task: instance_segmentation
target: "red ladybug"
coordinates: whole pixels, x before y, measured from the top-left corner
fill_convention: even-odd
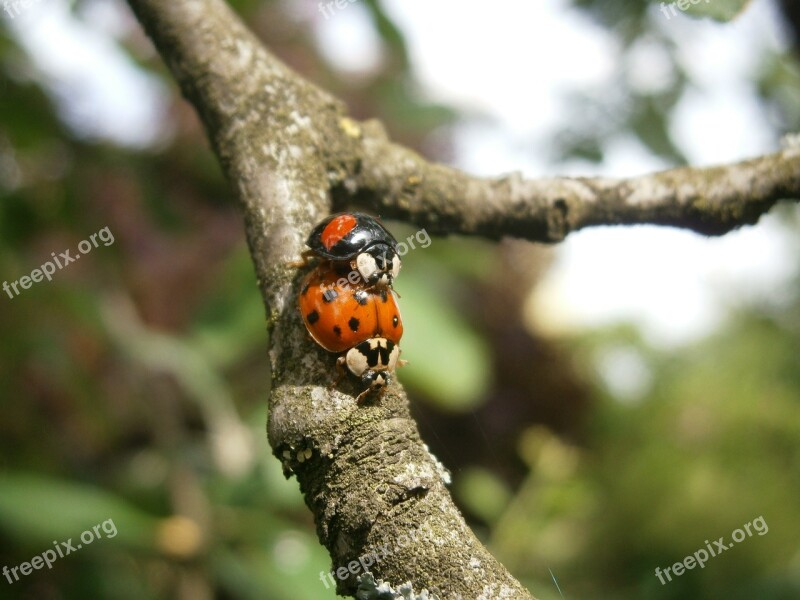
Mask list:
[[[369,286],[388,287],[399,273],[401,262],[397,252],[397,242],[390,232],[373,217],[362,213],[355,212],[334,214],[320,222],[312,231],[306,243],[312,252],[323,258],[340,263],[347,263]]]
[[[345,366],[354,375],[360,378],[366,389],[357,397],[358,402],[371,391],[381,391],[391,382],[391,373],[405,362],[399,360],[400,351],[399,344],[403,331],[401,316],[393,291],[386,288],[373,291],[363,284],[353,286],[341,272],[326,264],[313,269],[303,280],[299,300],[299,307],[307,329],[317,343],[330,352],[345,353],[337,359],[337,368],[342,372]]]

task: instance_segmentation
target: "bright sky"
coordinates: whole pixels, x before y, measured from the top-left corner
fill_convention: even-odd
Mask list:
[[[72,17],[64,0],[32,0],[29,6],[12,18],[3,12],[2,20],[22,44],[36,65],[39,77],[55,99],[62,119],[79,135],[91,138],[108,139],[117,143],[137,147],[153,144],[168,135],[171,129],[166,118],[168,94],[159,78],[148,74],[137,68],[132,60],[115,42],[109,34],[123,31],[127,8],[116,0],[91,0],[84,10],[85,22]],[[6,4],[8,0],[0,0],[0,5]]]
[[[599,166],[579,163],[549,165],[543,143],[551,132],[569,129],[562,95],[579,89],[612,94],[609,82],[623,68],[642,89],[656,89],[674,76],[658,45],[644,42],[623,56],[612,38],[561,0],[478,2],[474,0],[438,0],[434,3],[387,0],[385,5],[407,36],[412,61],[425,95],[482,118],[468,120],[456,133],[457,165],[477,174],[497,174],[519,169],[530,176],[565,174],[634,175],[666,166],[632,138],[608,139],[605,162]],[[755,298],[778,296],[793,273],[800,245],[776,220],[768,217],[758,225],[715,240],[664,228],[600,228],[574,234],[557,248],[554,266],[530,302],[530,317],[541,328],[559,331],[623,321],[637,322],[652,342],[668,346],[687,342],[709,332],[720,322],[726,307]],[[14,19],[4,18],[7,25],[23,42],[60,105],[64,120],[81,134],[135,146],[153,144],[164,136],[165,93],[157,79],[140,72],[104,31],[123,32],[127,8],[117,0],[94,0],[85,10],[88,26],[70,17],[63,0],[40,0]],[[776,148],[749,83],[762,49],[783,44],[771,2],[755,2],[742,18],[725,27],[680,16],[668,20],[655,11],[664,30],[680,49],[681,60],[698,83],[683,99],[670,126],[679,145],[695,165],[738,160]],[[318,42],[335,65],[355,73],[373,68],[382,58],[382,49],[360,1],[325,16],[315,1],[291,0],[290,6],[299,17],[313,23]]]

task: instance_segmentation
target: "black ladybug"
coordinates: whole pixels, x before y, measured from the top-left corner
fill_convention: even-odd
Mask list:
[[[373,217],[362,213],[339,213],[330,216],[318,224],[311,233],[306,243],[313,252],[323,258],[341,263],[346,261],[353,270],[357,271],[367,284],[381,287],[390,286],[400,270],[401,262],[397,252],[397,242],[390,232]]]

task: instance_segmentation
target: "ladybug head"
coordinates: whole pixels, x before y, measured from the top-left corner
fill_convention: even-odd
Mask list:
[[[391,373],[397,365],[400,352],[399,346],[387,339],[378,337],[368,339],[352,348],[339,360],[346,364],[351,373],[360,379],[364,390],[359,397],[374,391],[380,392],[391,383],[392,379]]]
[[[401,265],[401,261],[395,250],[387,244],[377,242],[355,257],[353,266],[367,284],[381,287],[390,286],[399,273]]]
[[[370,391],[380,391],[391,384],[391,376],[387,370],[368,370],[362,375],[361,380],[364,389]]]

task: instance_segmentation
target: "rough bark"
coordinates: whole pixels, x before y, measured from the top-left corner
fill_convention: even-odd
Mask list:
[[[222,0],[128,0],[132,8],[181,87],[202,118],[211,143],[242,207],[249,244],[266,309],[271,348],[272,387],[269,403],[268,439],[287,473],[294,473],[315,519],[320,540],[330,551],[334,569],[345,569],[337,591],[362,598],[397,598],[406,585],[413,586],[415,598],[425,588],[441,598],[531,598],[530,594],[480,544],[457,511],[446,488],[448,474],[421,441],[402,387],[395,384],[379,401],[356,406],[354,386],[349,382],[332,391],[333,357],[310,342],[294,305],[301,273],[287,265],[301,252],[306,233],[338,202],[350,200],[440,232],[477,234],[495,238],[508,234],[532,240],[553,241],[580,227],[595,224],[657,222],[717,233],[754,220],[780,197],[800,198],[800,152],[792,150],[739,165],[709,169],[683,169],[625,181],[568,178],[526,181],[517,176],[480,180],[450,168],[429,163],[412,152],[389,142],[376,122],[358,123],[348,118],[343,104],[292,72],[265,49]],[[372,558],[369,577],[354,561]],[[374,580],[383,581],[394,592],[381,592]]]
[[[525,179],[516,173],[497,178],[478,178],[449,167],[428,162],[410,150],[389,141],[379,124],[370,121],[364,129],[360,171],[333,191],[372,208],[384,216],[410,221],[427,229],[429,233],[456,233],[478,235],[492,239],[510,236],[541,242],[559,242],[569,233],[589,226],[647,224],[676,226],[709,235],[720,235],[746,224],[753,224],[780,199],[800,200],[800,149],[793,143],[781,152],[730,165],[702,168],[683,167],[633,178],[617,179],[594,177]]]

